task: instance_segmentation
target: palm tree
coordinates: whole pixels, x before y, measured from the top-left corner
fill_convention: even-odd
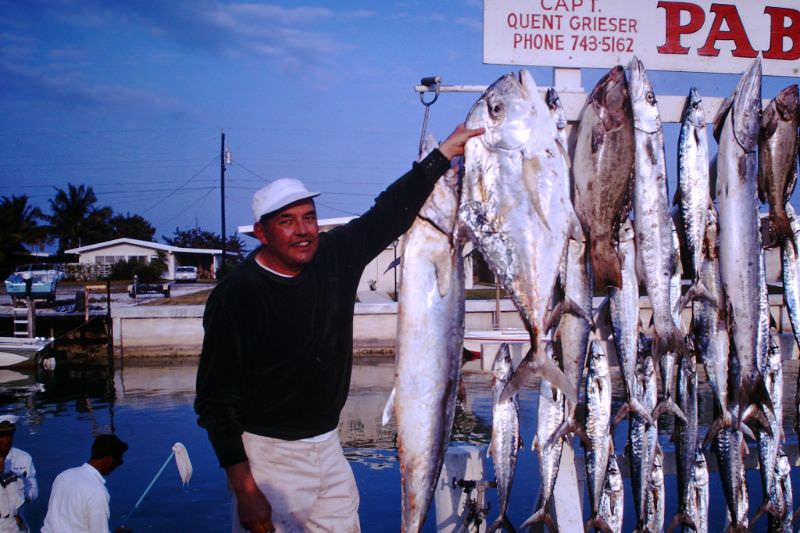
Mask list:
[[[24,255],[28,253],[26,246],[41,246],[48,242],[48,227],[39,225],[38,221],[46,219],[39,208],[28,204],[28,199],[27,195],[17,196],[12,195],[10,198],[5,196],[0,199],[0,263],[5,263],[6,259],[13,255]]]
[[[92,188],[84,185],[76,186],[68,182],[67,191],[56,188],[56,196],[49,201],[51,211],[51,215],[47,217],[51,224],[51,233],[59,239],[59,254],[68,249],[103,241],[109,237],[110,232],[109,219],[113,213],[110,207],[96,207],[97,198]]]

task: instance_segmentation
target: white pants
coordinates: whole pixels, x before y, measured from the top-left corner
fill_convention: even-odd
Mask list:
[[[360,526],[358,514],[359,496],[352,470],[345,457],[336,432],[327,440],[316,443],[284,440],[260,436],[245,432],[242,437],[250,468],[257,485],[264,494],[272,507],[272,519],[277,533],[313,532],[360,533]],[[232,496],[233,509],[232,528],[233,533],[245,532],[238,518],[236,497]]]

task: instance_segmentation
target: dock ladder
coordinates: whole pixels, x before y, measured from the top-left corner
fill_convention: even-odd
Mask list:
[[[32,314],[30,308],[26,306],[25,308],[20,309],[15,306],[13,308],[13,336],[18,337],[31,338],[35,335],[31,326],[32,322]]]

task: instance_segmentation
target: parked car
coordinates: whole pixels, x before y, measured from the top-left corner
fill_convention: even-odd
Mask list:
[[[178,266],[175,270],[174,280],[177,282],[196,282],[198,278],[198,268],[195,266]]]

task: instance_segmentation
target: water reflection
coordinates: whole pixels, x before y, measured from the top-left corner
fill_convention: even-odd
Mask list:
[[[108,479],[108,487],[112,496],[112,528],[120,524],[177,440],[186,444],[196,471],[189,488],[181,489],[176,472],[165,472],[128,525],[136,530],[171,531],[224,531],[228,527],[230,510],[225,482],[204,432],[197,425],[193,409],[196,361],[165,361],[124,365],[112,370],[105,366],[73,366],[61,364],[52,372],[0,369],[0,413],[12,412],[22,418],[14,444],[32,454],[39,474],[40,496],[26,512],[35,531],[41,526],[53,478],[62,470],[85,462],[92,437],[99,432],[115,431],[132,446],[123,466]],[[393,419],[384,427],[380,419],[394,379],[393,359],[385,358],[359,359],[353,370],[351,393],[340,420],[340,435],[360,487],[363,531],[394,531],[399,523],[400,476],[395,443],[396,427]],[[537,400],[534,384],[520,394],[523,443],[510,509],[512,521],[519,524],[528,516],[540,490],[537,460],[530,447],[535,430]],[[481,373],[465,374],[466,401],[457,410],[452,440],[487,447],[491,437],[491,404],[490,375]],[[784,424],[793,460],[796,455],[796,437],[792,430],[797,361],[784,362]],[[700,377],[700,433],[704,435],[712,419],[712,394],[702,373]],[[677,508],[673,459],[667,462],[667,516],[671,517]],[[672,418],[666,415],[660,419],[660,441],[667,454],[675,448],[671,442]],[[723,515],[719,475],[712,473],[712,513]],[[760,481],[756,470],[748,471],[752,510],[760,499]],[[627,441],[627,428],[623,422],[613,436],[620,455]],[[623,390],[618,371],[613,373],[614,405],[621,405]],[[632,502],[626,502],[625,524],[633,524]],[[751,466],[756,462],[757,453],[751,453],[747,459]],[[582,466],[582,450],[578,446],[576,459]],[[709,466],[716,471],[716,458],[710,457]],[[434,531],[431,519],[423,531]],[[492,503],[496,495],[490,491],[486,498]],[[626,478],[626,495],[630,495],[630,483]],[[487,475],[491,476],[491,463],[487,463]],[[720,529],[724,519],[716,516]]]

